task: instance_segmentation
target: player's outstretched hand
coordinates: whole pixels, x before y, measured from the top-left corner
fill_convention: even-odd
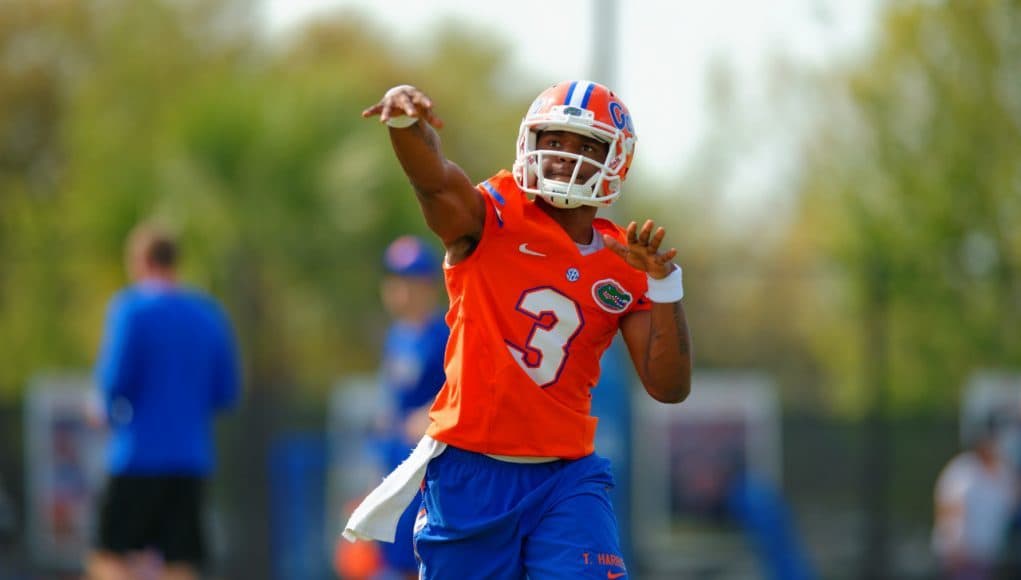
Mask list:
[[[379,102],[363,111],[362,118],[378,117],[380,121],[394,127],[399,128],[409,126],[415,122],[411,119],[423,119],[435,128],[440,129],[443,125],[442,120],[433,114],[433,104],[430,98],[422,91],[411,85],[398,85],[388,90]],[[402,123],[398,118],[407,116],[409,123]]]
[[[646,272],[651,277],[655,279],[662,279],[671,273],[674,268],[672,261],[678,252],[675,247],[663,252],[658,252],[665,235],[665,231],[663,227],[656,228],[654,233],[655,223],[651,220],[647,220],[639,231],[636,222],[631,221],[626,230],[627,245],[622,244],[614,237],[607,235],[602,236],[606,245],[635,269]]]

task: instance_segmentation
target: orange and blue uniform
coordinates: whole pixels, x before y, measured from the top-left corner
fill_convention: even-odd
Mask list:
[[[432,408],[429,435],[448,444],[471,451],[503,455],[578,458],[592,453],[597,420],[590,415],[591,390],[598,381],[601,356],[617,333],[621,316],[651,307],[644,296],[647,289],[646,274],[630,267],[607,247],[585,256],[567,233],[519,190],[510,174],[503,171],[480,185],[487,207],[482,238],[473,253],[461,263],[445,268],[446,283],[451,306],[446,319],[452,331],[446,354],[446,382]],[[608,220],[595,219],[596,235],[608,234],[624,241],[624,231]]]
[[[614,485],[607,461],[593,453],[597,419],[590,415],[591,391],[599,379],[600,359],[619,329],[621,317],[648,308],[646,273],[633,269],[607,247],[586,253],[540,208],[528,200],[510,173],[502,172],[479,185],[487,210],[482,236],[471,256],[444,271],[451,306],[446,319],[451,331],[446,354],[446,381],[431,410],[428,435],[448,446],[427,465],[415,542],[421,561],[421,578],[483,577],[487,578],[622,577],[626,575],[608,489]],[[595,219],[596,237],[606,233],[625,243],[625,232],[609,220]],[[521,463],[502,459],[551,458],[549,462]]]

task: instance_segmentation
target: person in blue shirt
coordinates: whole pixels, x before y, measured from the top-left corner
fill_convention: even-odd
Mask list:
[[[240,390],[240,375],[234,335],[229,319],[213,297],[178,284],[176,271],[179,248],[173,238],[152,224],[141,224],[132,231],[127,244],[127,267],[134,284],[116,293],[109,305],[95,375],[105,418],[110,430],[106,461],[109,477],[99,504],[97,542],[87,564],[90,580],[138,578],[140,566],[157,566],[160,578],[178,580],[198,579],[206,554],[202,517],[205,482],[214,470],[213,417],[237,404]]]
[[[441,269],[439,255],[419,237],[403,236],[393,241],[386,250],[383,259],[385,272],[381,287],[381,297],[384,308],[392,320],[383,345],[379,376],[384,412],[377,427],[382,473],[389,473],[408,457],[428,426],[428,410],[445,380],[444,355],[449,332],[441,305],[440,275]],[[413,528],[418,509],[417,501],[412,503],[401,516],[394,543],[379,543],[382,559],[390,576],[418,578],[418,564],[413,548]]]

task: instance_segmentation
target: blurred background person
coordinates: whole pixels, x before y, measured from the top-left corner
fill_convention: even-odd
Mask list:
[[[1001,423],[994,413],[977,424],[968,435],[968,447],[952,459],[941,472],[935,485],[935,509],[933,545],[943,577],[954,580],[981,580],[996,577],[998,567],[1002,562],[1011,521],[1015,516],[1018,500],[1017,477],[1000,452],[998,444]]]
[[[88,577],[97,580],[131,579],[150,574],[168,580],[198,579],[207,551],[202,521],[205,483],[214,468],[213,417],[237,404],[240,385],[236,348],[230,321],[215,300],[202,292],[177,284],[178,245],[168,233],[151,224],[140,224],[130,233],[126,249],[127,267],[134,284],[116,294],[109,305],[102,344],[95,371],[105,416],[111,432],[107,454],[108,481],[99,506],[98,540],[88,562]]]
[[[750,468],[743,455],[735,454],[728,457],[729,463],[723,487],[724,503],[727,514],[739,524],[759,564],[762,577],[769,580],[814,580],[818,577],[797,525],[794,511],[782,488],[764,474]]]
[[[441,263],[438,253],[419,237],[406,235],[396,239],[385,250],[383,261],[385,273],[380,287],[382,304],[391,321],[383,346],[379,372],[381,407],[382,411],[376,422],[373,446],[379,458],[381,474],[389,473],[409,456],[429,425],[428,410],[445,380],[444,357],[449,330],[444,319],[446,305],[441,292]],[[419,502],[412,502],[400,518],[394,543],[378,542],[383,570],[377,577],[388,578],[418,578],[418,565],[413,546],[413,528]],[[363,551],[340,539],[338,549],[350,559],[367,557]]]

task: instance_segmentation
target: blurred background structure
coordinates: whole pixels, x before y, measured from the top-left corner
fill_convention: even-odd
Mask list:
[[[647,482],[669,487],[655,522],[629,509],[630,540],[655,534],[660,549],[631,551],[635,578],[673,578],[680,568],[704,578],[766,578],[751,541],[719,501],[691,502],[720,481],[688,482],[683,452],[669,450],[703,407],[694,402],[722,381],[737,389],[754,376],[756,409],[718,413],[723,422],[700,434],[708,443],[757,441],[721,447],[718,465],[761,464],[784,499],[808,561],[821,579],[935,578],[936,566],[930,547],[934,483],[941,468],[961,447],[960,432],[990,404],[1015,418],[1021,407],[1021,4],[1007,0],[870,2],[851,16],[838,0],[789,0],[784,6],[799,16],[785,24],[741,15],[759,2],[722,2],[723,18],[772,30],[749,62],[739,39],[715,43],[699,69],[697,101],[670,80],[694,67],[679,38],[706,3],[576,1],[505,3],[503,26],[461,8],[456,19],[424,18],[413,38],[403,33],[415,16],[340,2],[276,25],[302,3],[225,0],[17,0],[0,3],[0,580],[76,578],[73,550],[91,516],[76,511],[92,480],[90,435],[73,407],[40,401],[74,400],[95,359],[105,301],[124,281],[121,242],[134,223],[154,216],[177,227],[187,259],[182,278],[222,298],[239,331],[246,381],[242,411],[221,425],[213,510],[216,578],[329,579],[340,489],[365,472],[357,443],[359,418],[371,416],[371,400],[359,394],[376,365],[386,321],[377,294],[381,248],[399,233],[428,234],[381,128],[358,114],[397,82],[421,85],[440,105],[447,154],[478,180],[494,167],[510,165],[520,117],[533,95],[561,77],[595,77],[616,87],[634,113],[639,142],[634,172],[614,216],[619,220],[656,218],[680,253],[697,368],[691,407],[651,423],[639,404],[607,424],[659,426],[655,432],[631,431],[632,497],[649,493]],[[530,50],[549,45],[545,58],[521,59],[519,12],[528,14]],[[854,41],[834,47],[854,16]],[[637,46],[658,49],[655,59],[635,58]],[[641,460],[650,449],[661,449],[671,459]],[[769,441],[747,437],[765,425]],[[565,71],[548,63],[578,63]]]

